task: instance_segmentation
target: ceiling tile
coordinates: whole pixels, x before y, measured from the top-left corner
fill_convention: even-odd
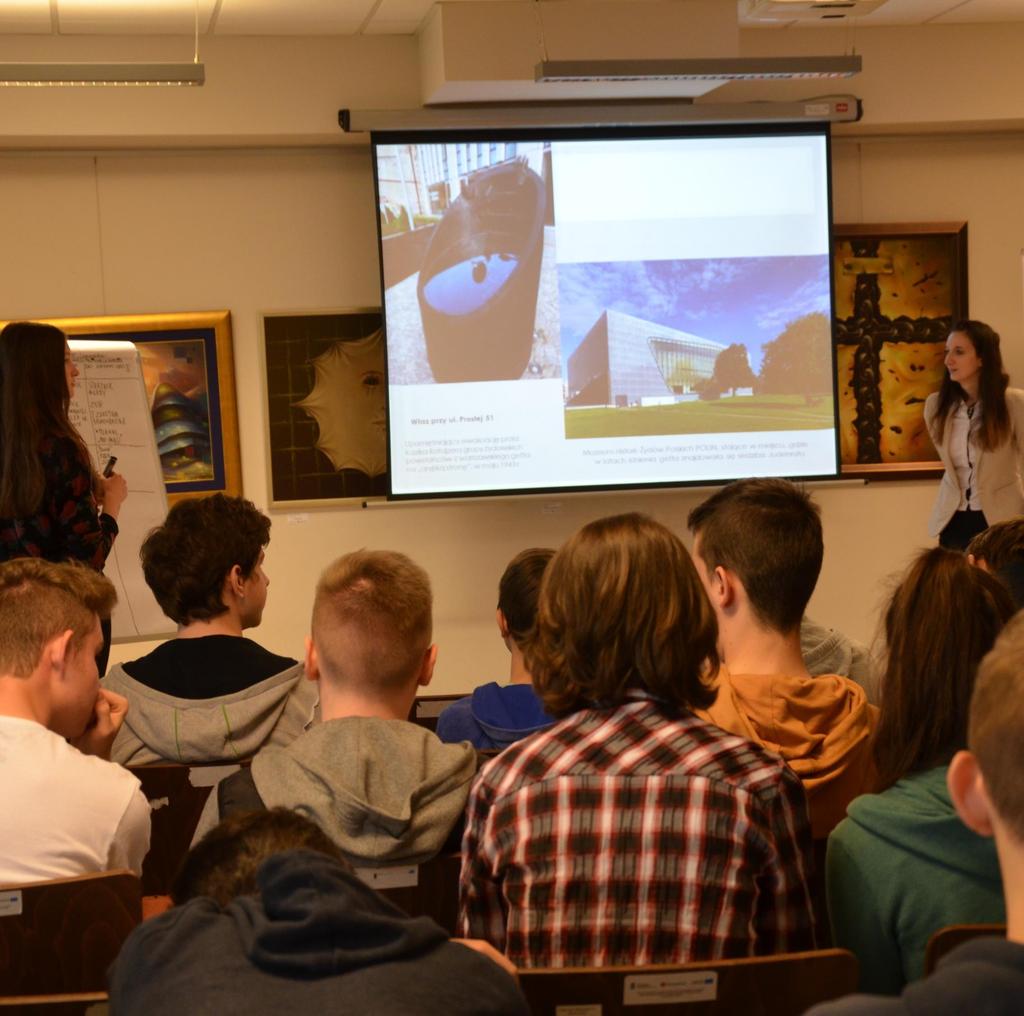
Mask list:
[[[995,22],[1024,22],[1024,4],[1019,0],[970,0],[957,6],[932,21],[939,24]]]
[[[369,35],[414,35],[419,29],[422,19],[412,20],[380,21],[375,17],[364,30],[362,34]]]
[[[855,23],[862,26],[917,25],[931,23],[936,17],[962,4],[965,0],[887,0],[887,2],[871,14],[856,19]]]
[[[424,18],[433,5],[433,0],[382,0],[374,14],[371,24],[380,21],[414,21],[418,23]]]
[[[1002,20],[1024,20],[1024,4],[1017,0],[966,0],[920,0],[888,0],[871,14],[832,19],[820,17],[821,12],[815,12],[814,18],[806,17],[784,22],[791,27],[816,27],[849,28],[854,26],[875,27],[901,25],[919,25],[933,22],[948,12],[970,6],[974,3],[1002,3],[1004,7],[1013,6],[1021,11],[1022,18],[1003,18]],[[741,14],[740,23],[743,28],[769,28],[773,23],[742,15],[745,8],[741,3],[740,10]]]
[[[146,35],[179,34],[192,35],[194,31],[195,0],[56,0],[60,34]],[[216,0],[199,0],[199,30],[201,34],[206,32]]]
[[[51,33],[51,25],[49,0],[5,0],[0,6],[0,33],[28,34]]]
[[[358,31],[374,6],[374,0],[223,0],[215,28],[216,35],[288,35],[353,34]]]

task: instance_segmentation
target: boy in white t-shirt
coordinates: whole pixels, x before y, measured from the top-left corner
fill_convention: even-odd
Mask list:
[[[108,617],[117,597],[113,586],[102,574],[82,565],[51,563],[34,557],[0,563],[0,752],[0,812],[3,816],[3,835],[0,844],[0,884],[25,883],[126,867],[139,873],[150,842],[150,810],[137,779],[126,770],[105,760],[128,708],[125,698],[100,689],[96,656],[102,645],[99,619]]]

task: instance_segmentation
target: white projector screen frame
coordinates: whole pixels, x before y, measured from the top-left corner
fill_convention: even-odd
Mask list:
[[[716,484],[750,475],[829,480],[839,475],[837,397],[832,336],[831,180],[828,125],[800,123],[791,125],[640,129],[413,132],[374,134],[372,140],[387,354],[389,497],[398,499]]]

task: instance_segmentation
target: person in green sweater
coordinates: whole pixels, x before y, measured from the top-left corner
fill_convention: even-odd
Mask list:
[[[881,708],[872,748],[879,792],[856,797],[827,842],[826,877],[829,914],[835,945],[854,951],[860,963],[860,991],[897,995],[906,984],[923,976],[926,941],[939,929],[953,923],[996,923],[1006,920],[997,856],[992,841],[979,836],[960,823],[945,784],[949,760],[966,745],[968,707],[978,665],[1015,608],[1004,586],[956,552],[935,548],[919,554],[891,596],[885,616],[887,659],[881,686]]]

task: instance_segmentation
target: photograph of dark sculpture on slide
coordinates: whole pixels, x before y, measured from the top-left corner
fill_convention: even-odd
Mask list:
[[[386,145],[378,150],[379,211],[388,334],[389,380],[394,385],[551,378],[559,376],[557,291],[549,142],[514,141],[489,144],[465,143],[449,145]]]

